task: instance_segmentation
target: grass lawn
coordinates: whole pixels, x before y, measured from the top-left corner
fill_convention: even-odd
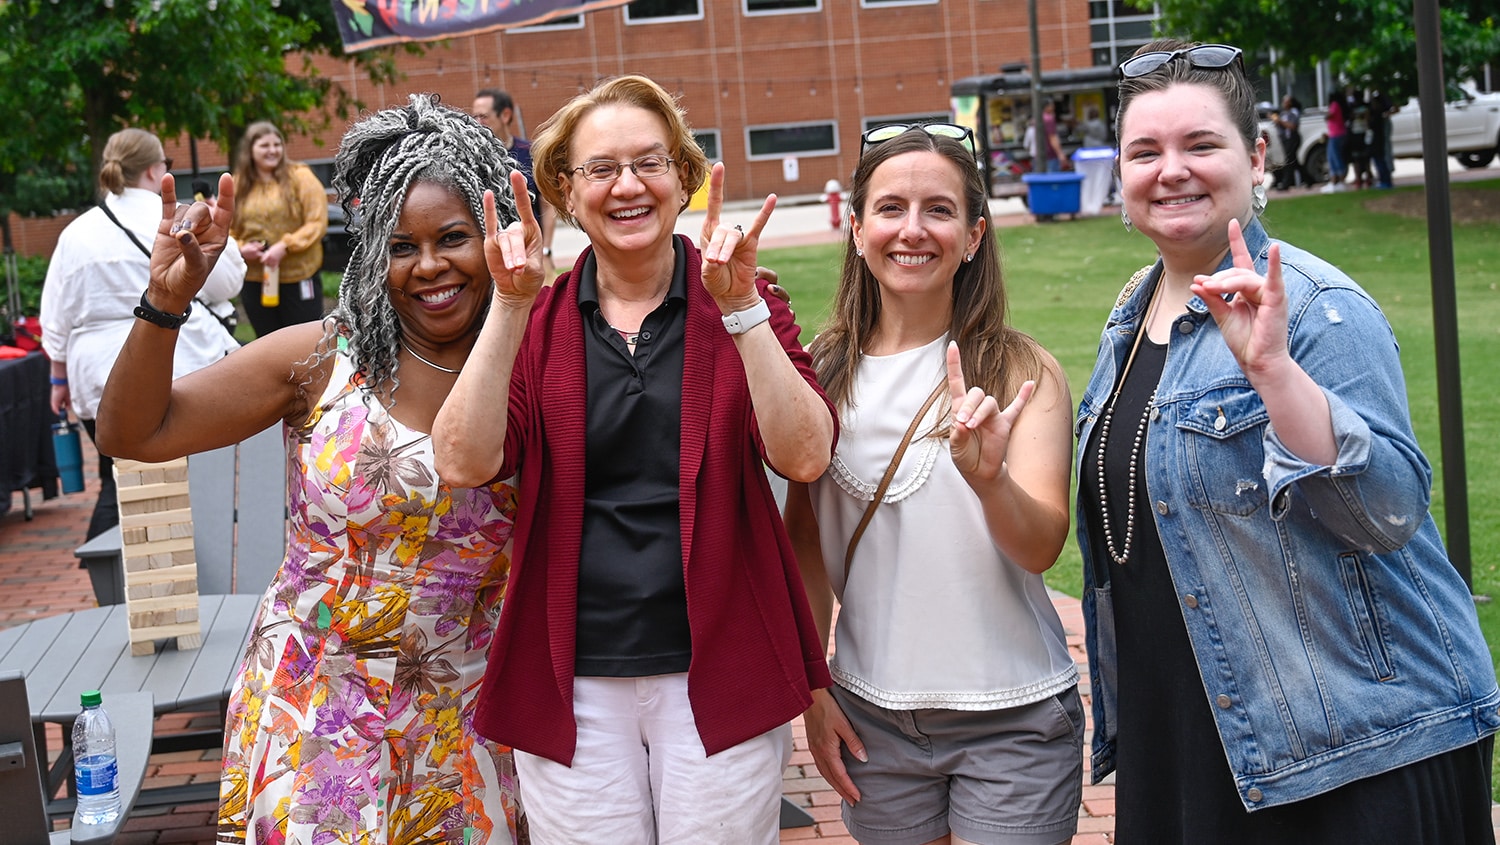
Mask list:
[[[1387,192],[1347,193],[1272,200],[1264,221],[1271,234],[1306,249],[1342,268],[1372,294],[1388,317],[1399,339],[1415,431],[1435,470],[1433,512],[1446,536],[1438,419],[1432,299],[1425,220],[1367,211],[1365,201]],[[1094,363],[1100,330],[1120,288],[1135,270],[1154,260],[1154,247],[1143,235],[1126,233],[1115,216],[999,229],[1013,323],[1034,336],[1059,359],[1069,378],[1076,403]],[[1454,225],[1454,239],[1473,579],[1481,624],[1494,656],[1500,646],[1500,602],[1487,601],[1500,590],[1500,371],[1500,223]],[[841,245],[763,250],[761,263],[777,269],[791,294],[807,342],[825,316],[836,282]],[[1057,565],[1045,575],[1049,586],[1077,597],[1081,590],[1081,560],[1075,544],[1069,543]],[[1466,192],[1483,191],[1500,202],[1500,180],[1459,184],[1454,189],[1455,206]]]

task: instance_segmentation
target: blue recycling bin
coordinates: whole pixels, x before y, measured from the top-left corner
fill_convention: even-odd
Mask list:
[[[1025,173],[1022,178],[1028,189],[1028,204],[1032,213],[1040,217],[1061,214],[1078,214],[1081,206],[1081,185],[1085,176],[1077,173]]]

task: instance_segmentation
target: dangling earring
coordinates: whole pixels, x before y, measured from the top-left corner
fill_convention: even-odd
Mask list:
[[[1266,189],[1264,185],[1257,183],[1252,187],[1252,213],[1257,216],[1261,215],[1266,209],[1268,202],[1268,198]]]
[[[1127,210],[1122,206],[1120,213],[1122,223],[1128,234],[1134,231],[1133,224]]]

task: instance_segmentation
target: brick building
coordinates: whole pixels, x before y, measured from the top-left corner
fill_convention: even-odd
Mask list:
[[[871,125],[905,119],[946,119],[950,113],[950,87],[956,78],[996,72],[1002,65],[1030,62],[1027,0],[642,0],[631,4],[534,27],[461,38],[430,47],[425,57],[400,59],[405,78],[395,85],[373,86],[344,63],[324,62],[320,67],[373,109],[403,101],[410,92],[437,92],[445,101],[467,110],[477,89],[504,88],[515,97],[527,136],[562,103],[600,78],[626,73],[645,73],[679,96],[709,157],[727,162],[726,195],[732,199],[821,193],[829,178],[846,182],[858,156],[860,134]],[[1118,0],[1036,0],[1041,61],[1044,71],[1113,64],[1150,36],[1150,18]],[[289,138],[289,155],[320,166],[330,162],[344,127],[339,124],[317,138]],[[56,228],[22,225],[35,231],[17,248],[25,254],[49,253]],[[218,173],[227,159],[212,143],[197,144],[201,169]],[[181,181],[190,158],[186,138],[166,143]]]

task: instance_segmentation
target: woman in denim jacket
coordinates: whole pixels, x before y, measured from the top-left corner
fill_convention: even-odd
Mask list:
[[[1488,778],[1500,693],[1468,590],[1448,560],[1429,510],[1431,470],[1412,433],[1396,339],[1375,302],[1339,269],[1295,247],[1269,239],[1257,218],[1264,207],[1264,148],[1238,48],[1158,40],[1121,65],[1119,132],[1125,220],[1153,240],[1161,257],[1127,284],[1105,326],[1099,356],[1079,411],[1078,531],[1084,559],[1084,607],[1093,695],[1093,779],[1117,772],[1117,843],[1337,842],[1492,843]]]

